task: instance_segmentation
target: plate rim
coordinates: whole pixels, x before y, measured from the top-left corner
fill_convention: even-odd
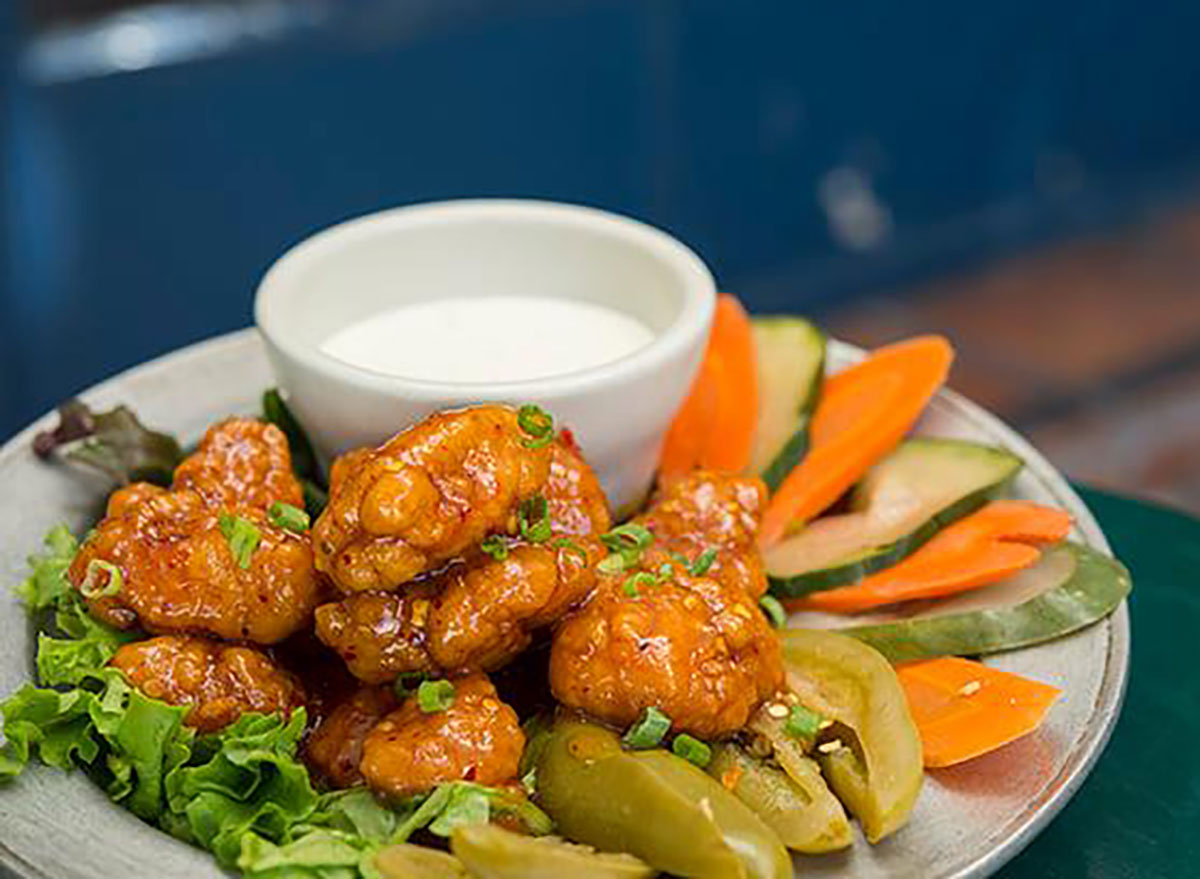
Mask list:
[[[999,842],[944,879],[976,879],[994,874],[1020,852],[1061,812],[1095,767],[1110,738],[1121,713],[1129,677],[1131,627],[1127,599],[1114,612],[1095,625],[1106,634],[1105,665],[1092,709],[1084,728],[1059,771],[1045,782],[1041,793],[1014,818],[994,832],[992,839],[1003,835]],[[1027,467],[1076,519],[1076,527],[1086,543],[1112,556],[1110,545],[1092,512],[1066,479],[1025,436],[983,407],[948,387],[940,389],[930,407],[949,407],[975,424],[982,432],[1002,440],[1023,458]],[[196,341],[117,372],[82,390],[77,396],[85,400],[109,394],[125,382],[229,351],[245,346],[261,348],[265,345],[256,327],[249,327]],[[52,426],[56,416],[52,409],[26,425],[0,445],[0,461],[27,450],[33,435]],[[42,879],[48,875],[9,848],[0,834],[0,869],[14,876]],[[858,359],[864,349],[830,337],[829,350],[837,360]]]

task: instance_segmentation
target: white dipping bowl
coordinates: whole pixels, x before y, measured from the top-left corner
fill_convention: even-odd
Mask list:
[[[546,202],[514,200],[467,200],[425,204],[380,212],[334,226],[294,246],[271,267],[257,289],[254,314],[280,387],[325,464],[348,449],[376,445],[435,411],[479,403],[538,404],[554,416],[557,425],[569,427],[598,475],[612,506],[620,511],[641,500],[650,486],[665,431],[686,394],[703,353],[716,299],[713,275],[694,252],[666,233],[634,220],[590,208]],[[348,364],[323,352],[320,345],[341,329],[399,306],[438,298],[517,296],[580,300],[619,310],[638,319],[653,332],[653,341],[629,355],[597,367],[533,380],[475,383],[442,382],[399,377]]]

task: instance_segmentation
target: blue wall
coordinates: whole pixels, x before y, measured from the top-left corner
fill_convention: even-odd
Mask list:
[[[56,77],[28,63],[37,44],[27,40],[23,81],[9,90],[0,154],[9,178],[5,215],[14,249],[0,281],[0,435],[105,374],[184,343],[247,324],[256,278],[283,248],[312,231],[345,217],[400,203],[467,195],[522,195],[585,202],[639,216],[676,232],[703,253],[726,288],[743,292],[757,309],[810,309],[867,288],[898,284],[1053,235],[1130,219],[1191,192],[1200,151],[1200,117],[1194,99],[1200,79],[1200,6],[1193,3],[1102,0],[1087,3],[899,4],[878,0],[836,5],[716,0],[458,0],[308,4],[320,14],[304,25],[197,59],[107,75]],[[16,66],[11,44],[0,69]]]

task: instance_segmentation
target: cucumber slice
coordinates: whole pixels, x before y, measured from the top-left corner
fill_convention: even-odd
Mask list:
[[[915,551],[942,528],[979,507],[1017,474],[1023,464],[1020,458],[1007,450],[962,440],[920,437],[906,440],[868,472],[852,494],[849,513],[816,519],[802,530],[765,551],[764,559],[774,594],[790,598],[855,582],[874,572],[893,565]]]
[[[751,461],[752,471],[758,473],[773,491],[806,453],[808,445],[808,424],[818,397],[824,373],[825,337],[822,331],[807,320],[790,316],[769,316],[753,318],[758,368],[760,404],[756,439]]]
[[[1129,572],[1121,563],[1091,548],[1067,542],[1045,552],[1036,565],[1000,583],[934,603],[927,603],[915,615],[912,608],[870,615],[874,623],[839,630],[874,647],[894,663],[951,655],[984,655],[1023,647],[1062,637],[1094,623],[1111,613],[1132,589]]]

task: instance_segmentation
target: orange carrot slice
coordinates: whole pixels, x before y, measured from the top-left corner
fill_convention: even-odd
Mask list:
[[[737,472],[748,466],[752,452],[758,413],[758,383],[755,344],[750,318],[736,298],[728,294],[720,294],[703,362],[684,403],[670,426],[660,461],[660,474],[669,477],[682,474],[699,467]]]
[[[871,575],[856,584],[815,593],[789,605],[804,609],[843,613],[852,613],[905,601],[943,597],[994,583],[1036,563],[1042,554],[1036,547],[1060,542],[1068,535],[1072,521],[1070,515],[1064,511],[1024,501],[993,501],[974,513],[945,528],[914,553],[896,565]]]
[[[934,768],[954,765],[992,751],[1033,731],[1038,727],[1061,692],[1055,687],[991,668],[979,663],[954,656],[899,665],[897,674],[908,699],[910,710],[922,740],[926,767]]]
[[[877,349],[863,361],[827,379],[812,420],[809,451],[799,465],[784,479],[767,507],[760,533],[760,545],[767,546],[779,540],[792,528],[804,523],[827,508],[902,439],[947,377],[954,353],[948,341],[940,336],[921,336]]]

